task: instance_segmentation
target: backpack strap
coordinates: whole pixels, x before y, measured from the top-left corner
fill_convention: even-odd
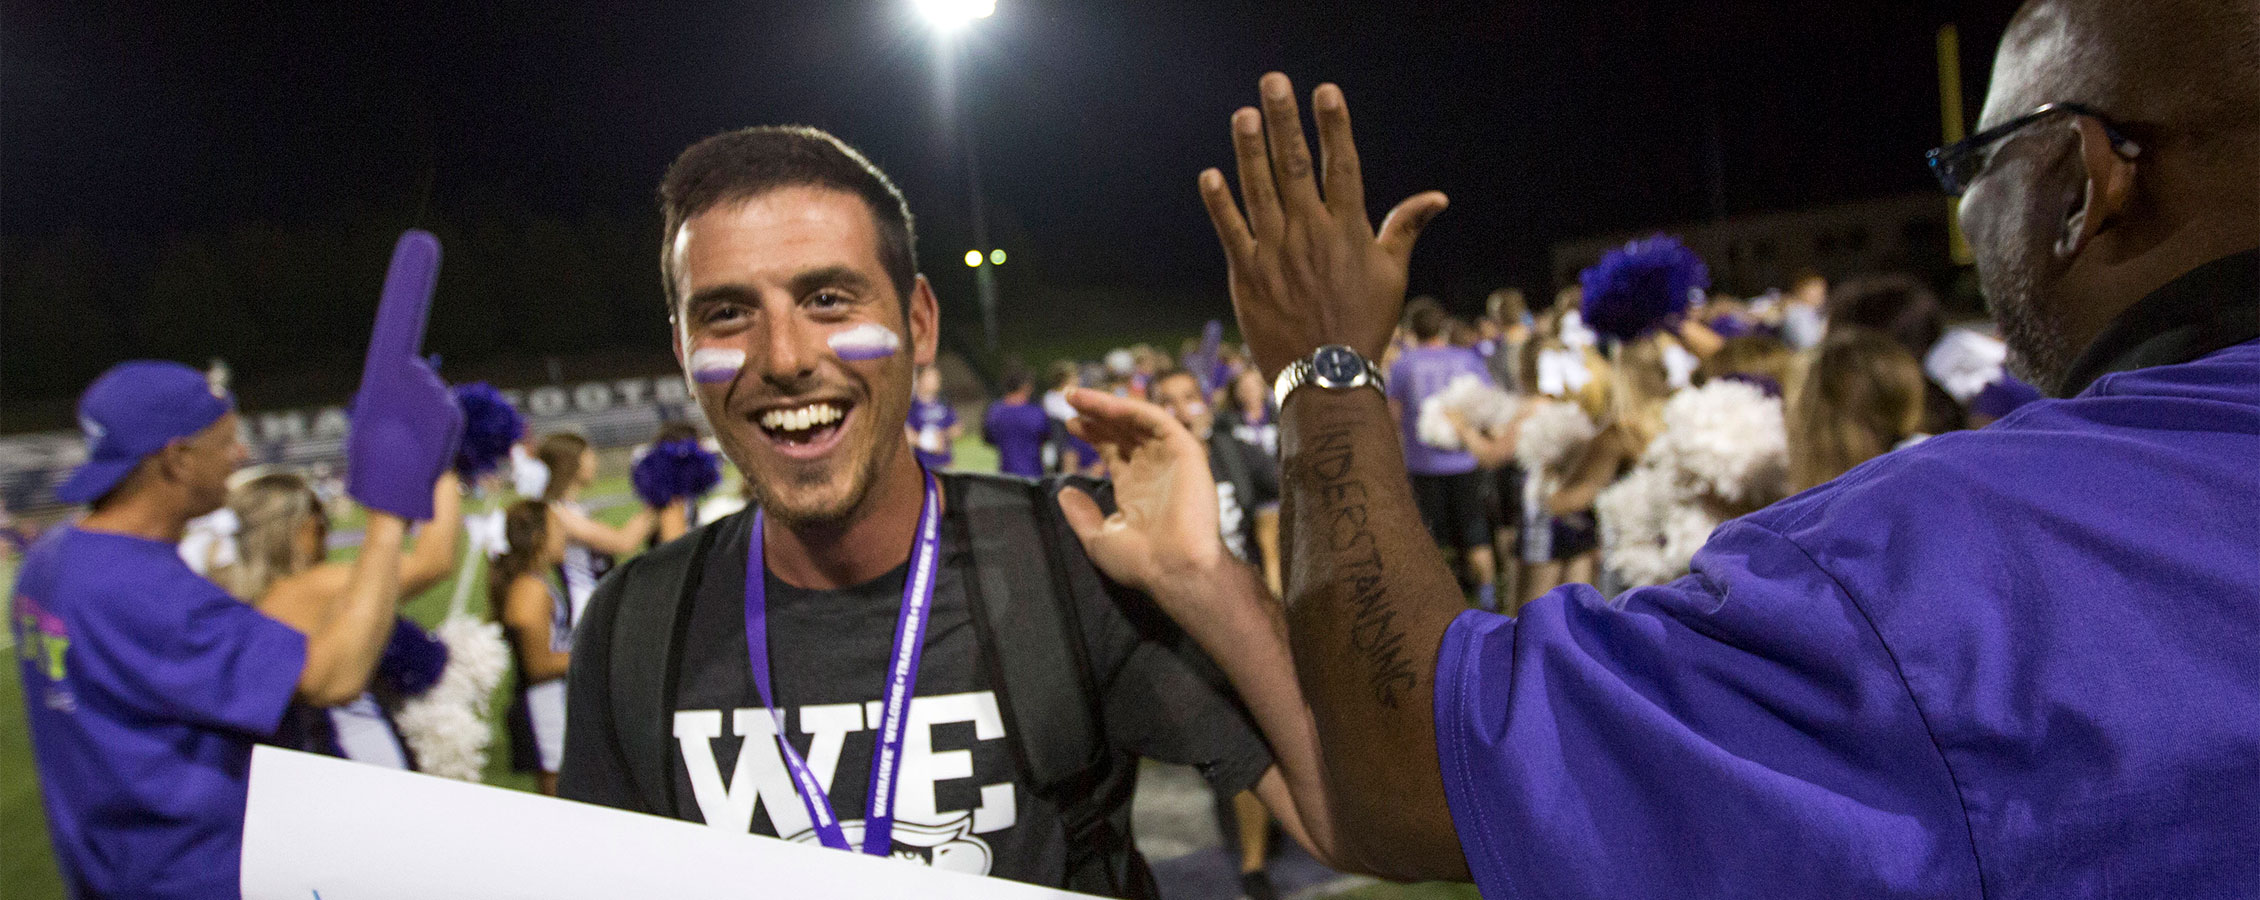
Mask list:
[[[701,529],[694,539],[674,541],[645,553],[613,576],[621,581],[618,605],[611,620],[608,656],[614,734],[631,782],[651,812],[669,815],[674,808],[674,787],[667,766],[671,729],[669,719],[686,611],[702,577],[708,551],[722,529],[721,522]]]
[[[1039,790],[1049,793],[1070,787],[1104,760],[1104,741],[1097,712],[1097,690],[1074,598],[1072,581],[1039,519],[1048,495],[1043,484],[1013,478],[960,476],[948,480],[950,508],[961,513],[972,558],[973,578],[967,580],[968,598],[992,683],[1015,736],[1044,734],[1044,741],[1013,740],[1015,754]]]
[[[1130,897],[1157,897],[1150,870],[1111,820],[1109,797],[1124,795],[1127,786],[1109,783],[1111,751],[1104,736],[1097,680],[1086,640],[1081,604],[1091,597],[1107,603],[1104,584],[1054,506],[1063,478],[1034,482],[1016,478],[960,475],[945,480],[951,510],[958,510],[972,556],[973,577],[966,581],[966,592],[991,683],[1008,724],[1011,749],[1036,790],[1060,808],[1068,848],[1067,887],[1081,892]],[[1079,485],[1090,491],[1095,484],[1079,478]]]

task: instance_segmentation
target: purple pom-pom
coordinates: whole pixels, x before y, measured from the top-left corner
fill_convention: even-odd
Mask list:
[[[1694,297],[1710,286],[1709,273],[1702,259],[1672,236],[1660,235],[1634,241],[1603,256],[1598,264],[1581,272],[1580,281],[1583,289],[1582,318],[1587,326],[1618,341],[1635,340],[1685,313]]]
[[[677,499],[696,498],[711,490],[719,483],[721,475],[719,457],[703,448],[696,439],[685,439],[658,443],[632,467],[631,480],[635,492],[648,506],[661,507]]]
[[[454,465],[457,472],[468,482],[496,470],[509,453],[511,447],[525,435],[525,422],[516,409],[492,386],[484,381],[458,385],[454,391],[456,400],[464,415],[464,429]]]
[[[376,667],[375,679],[381,687],[401,696],[415,696],[429,690],[441,677],[449,658],[448,648],[439,639],[407,619],[396,619],[396,625]]]

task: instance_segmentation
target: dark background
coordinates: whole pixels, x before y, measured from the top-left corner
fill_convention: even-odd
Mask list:
[[[68,399],[104,367],[127,357],[228,358],[247,406],[333,401],[350,391],[391,239],[412,224],[438,231],[448,251],[429,341],[451,378],[556,379],[652,367],[666,359],[653,192],[663,167],[690,141],[733,126],[793,122],[825,127],[866,152],[902,186],[920,222],[920,261],[944,299],[946,334],[966,348],[977,335],[967,191],[956,125],[941,116],[935,43],[906,0],[847,2],[141,4],[7,0],[0,20],[0,430],[67,426]],[[1226,121],[1267,68],[1288,71],[1304,95],[1323,78],[1345,86],[1377,216],[1399,197],[1434,186],[1455,201],[1420,244],[1411,286],[1470,313],[1495,286],[1550,292],[1547,247],[1583,235],[1906,193],[1929,185],[1920,154],[1940,141],[1935,32],[1946,21],[1960,25],[1968,116],[1979,110],[1993,48],[2014,4],[1982,0],[1611,0],[1361,4],[1002,0],[997,15],[974,24],[958,53],[956,109],[979,151],[993,241],[1012,255],[999,272],[1008,347],[1185,330],[1227,313],[1221,258],[1192,184],[1203,166],[1231,167]]]

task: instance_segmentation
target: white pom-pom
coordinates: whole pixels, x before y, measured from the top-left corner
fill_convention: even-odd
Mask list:
[[[1696,389],[1677,392],[1666,404],[1662,414],[1664,429],[1650,452],[1670,462],[1686,489],[1734,504],[1764,504],[1782,496],[1786,488],[1787,448],[1781,400],[1767,396],[1757,387],[1742,382],[1717,380]]]
[[[1598,428],[1576,404],[1550,401],[1542,404],[1524,420],[1518,436],[1517,460],[1525,471],[1534,475],[1556,474],[1575,461],[1598,432]]]
[[[1655,583],[1662,583],[1689,574],[1693,556],[1708,540],[1712,532],[1722,523],[1703,509],[1700,505],[1689,504],[1672,507],[1662,519],[1661,575]]]
[[[1684,573],[1684,565],[1675,568],[1668,553],[1664,516],[1674,509],[1678,498],[1666,470],[1644,464],[1600,493],[1594,501],[1603,563],[1627,588],[1664,583]]]
[[[1424,445],[1443,450],[1464,450],[1465,446],[1447,415],[1456,411],[1471,428],[1482,430],[1496,428],[1511,422],[1519,406],[1519,398],[1486,383],[1475,374],[1462,374],[1451,381],[1445,389],[1423,400],[1416,421],[1416,438]]]
[[[1649,446],[1634,470],[1596,498],[1605,564],[1627,587],[1666,583],[1688,573],[1693,556],[1720,523],[1719,508],[1761,506],[1780,498],[1786,490],[1786,442],[1780,401],[1745,383],[1717,381],[1698,389],[1677,392],[1663,410],[1664,430]]]
[[[485,767],[487,747],[491,739],[490,702],[494,690],[510,667],[509,649],[497,624],[456,615],[433,630],[449,651],[448,663],[437,683],[429,691],[405,701],[392,718],[414,754],[421,772],[472,782],[480,782]]]

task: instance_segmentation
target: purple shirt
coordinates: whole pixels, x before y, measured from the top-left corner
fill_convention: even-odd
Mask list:
[[[1478,376],[1485,385],[1495,385],[1483,358],[1471,348],[1451,347],[1415,347],[1403,352],[1388,371],[1387,394],[1401,407],[1400,432],[1403,438],[1408,473],[1425,476],[1458,475],[1474,471],[1478,466],[1473,456],[1464,450],[1452,451],[1433,448],[1417,440],[1417,424],[1421,403],[1428,398],[1445,390],[1453,380],[1464,375]]]
[[[2074,399],[2032,403],[1987,429],[1947,434],[1867,463],[1833,482],[1720,528],[1694,560],[1694,576],[1606,601],[1584,585],[1557,590],[1510,617],[1469,610],[1450,625],[1438,661],[1435,707],[1442,775],[1467,861],[1486,896],[2006,897],[2249,896],[2260,880],[2260,556],[2260,341],[2248,341],[2194,361],[2108,374]]]
[[[1027,403],[1014,404],[999,400],[991,404],[985,416],[984,439],[998,448],[999,456],[999,471],[1029,478],[1040,478],[1045,474],[1041,448],[1050,435],[1051,421],[1039,405]]]
[[[907,419],[908,426],[918,437],[914,448],[918,460],[929,469],[937,470],[948,466],[953,458],[953,449],[949,441],[948,430],[958,422],[954,409],[947,403],[914,397]],[[926,450],[928,442],[937,443],[942,449],[937,452]]]
[[[186,567],[171,544],[65,526],[43,539],[27,554],[14,589],[11,616],[34,755],[56,854],[66,879],[87,895],[147,898],[238,897],[239,867],[250,755],[254,741],[277,730],[304,666],[307,645],[303,635],[239,602]]]

